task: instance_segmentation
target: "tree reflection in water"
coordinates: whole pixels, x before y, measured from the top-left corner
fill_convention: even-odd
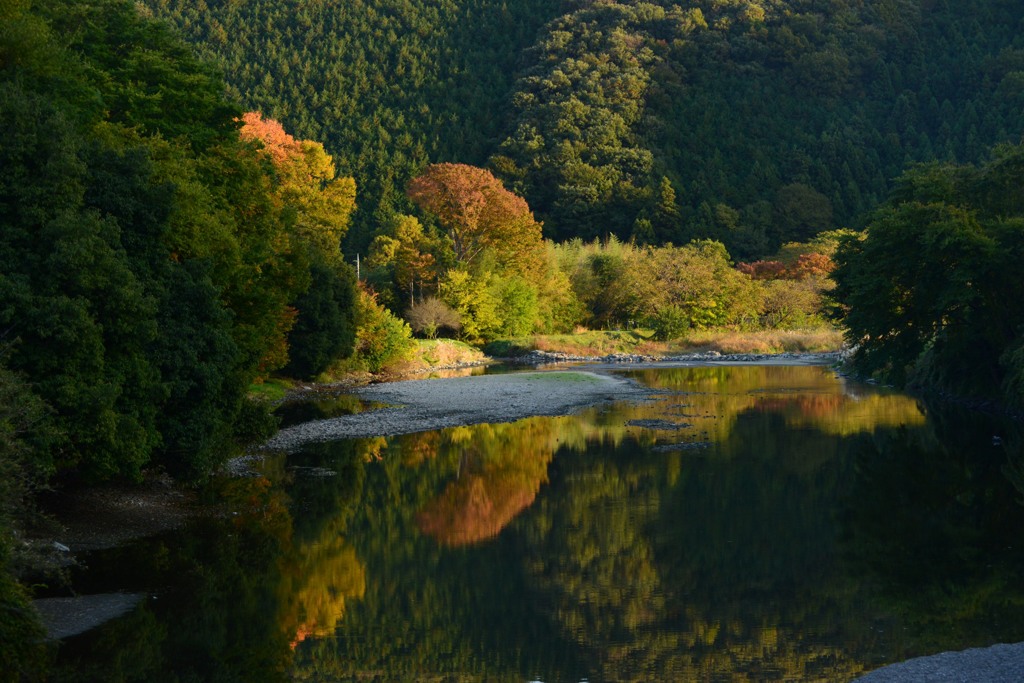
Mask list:
[[[928,406],[930,421],[927,429],[895,429],[862,444],[856,453],[857,480],[843,506],[843,548],[854,570],[878,583],[877,599],[884,609],[899,616],[904,634],[901,646],[907,651],[934,651],[962,647],[961,643],[1014,642],[1024,640],[1024,625],[1020,617],[1024,603],[1024,587],[1020,580],[1024,559],[1020,536],[1024,523],[1020,481],[1016,476],[1022,461],[1021,424],[964,411],[950,404],[933,403]]]
[[[534,419],[515,424],[503,424],[447,430],[440,447],[461,451],[457,477],[447,485],[443,493],[427,503],[418,515],[418,524],[421,531],[450,546],[470,544],[494,537],[517,515],[533,502],[542,484],[547,481],[547,468],[555,452],[550,439],[551,433],[544,420]]]
[[[60,665],[92,672],[116,670],[157,680],[457,680],[462,681],[843,680],[894,659],[1024,637],[1019,551],[1023,467],[1014,432],[894,393],[847,384],[822,367],[704,367],[634,373],[663,393],[657,401],[584,411],[576,416],[459,428],[393,438],[324,444],[264,463],[263,479],[233,484],[236,516],[198,526],[193,533],[145,546],[138,573],[160,577],[161,595],[172,594],[64,649]],[[687,423],[679,429],[652,429],[628,423],[655,425]],[[116,652],[138,652],[130,661]]]

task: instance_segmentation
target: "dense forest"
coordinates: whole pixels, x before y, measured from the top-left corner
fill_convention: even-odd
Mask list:
[[[325,362],[353,351],[356,304],[354,275],[338,249],[355,202],[352,178],[337,177],[331,158],[319,144],[297,139],[228,100],[222,79],[164,25],[140,18],[134,4],[119,0],[79,3],[48,1],[5,3],[0,9],[0,123],[6,133],[0,149],[0,397],[0,570],[16,543],[11,520],[26,515],[32,490],[52,480],[86,483],[119,478],[138,479],[145,468],[158,468],[184,480],[202,480],[231,454],[235,443],[266,434],[273,424],[265,406],[246,399],[250,384],[279,368],[296,375],[316,374]],[[0,571],[3,632],[0,669],[11,671],[32,652],[17,643],[36,642],[23,595]]]
[[[935,160],[976,164],[995,143],[1019,140],[1024,128],[1024,18],[1014,0],[692,0],[688,2],[423,2],[403,0],[376,3],[145,1],[154,15],[171,20],[204,53],[223,67],[232,95],[304,137],[322,141],[343,172],[355,176],[361,197],[348,240],[349,254],[364,250],[392,214],[410,211],[403,187],[428,162],[457,162],[485,166],[529,202],[550,238],[634,237],[640,242],[681,244],[693,238],[716,238],[739,260],[769,256],[778,246],[835,227],[862,227],[864,213],[886,198],[891,182],[909,163]]]
[[[316,365],[317,330],[351,348],[353,335],[336,326],[351,326],[354,283],[338,249],[355,199],[352,179],[336,178],[331,159],[318,144],[296,140],[282,131],[274,142],[264,141],[259,117],[241,118],[242,111],[225,99],[221,79],[161,25],[140,19],[130,3],[107,1],[70,6],[61,2],[16,3],[4,39],[4,93],[0,113],[7,135],[2,150],[0,197],[5,226],[1,235],[0,324],[6,336],[5,364],[24,375],[53,411],[53,445],[46,467],[94,479],[136,474],[150,459],[187,478],[201,476],[220,459],[234,423],[246,422],[244,395],[251,381],[285,365]],[[333,295],[339,300],[329,332],[319,299]]]

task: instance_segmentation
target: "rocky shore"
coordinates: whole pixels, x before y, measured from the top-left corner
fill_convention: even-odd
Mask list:
[[[842,360],[841,352],[809,353],[791,353],[724,354],[714,351],[663,356],[617,353],[600,356],[585,356],[556,352],[534,350],[524,355],[499,360],[506,363],[539,366],[562,363],[633,364],[670,363],[739,363],[782,364],[832,363]]]
[[[525,417],[564,415],[584,407],[612,401],[641,400],[650,395],[650,390],[630,380],[603,373],[574,370],[557,372],[533,372],[392,382],[358,388],[354,392],[361,398],[390,407],[300,424],[282,430],[264,445],[263,449],[291,451],[306,444],[339,439],[397,435],[463,425],[514,421]]]
[[[306,444],[339,439],[397,435],[461,425],[513,421],[527,417],[564,415],[584,407],[609,401],[641,400],[650,394],[650,389],[610,372],[627,366],[666,367],[700,364],[735,364],[746,363],[786,365],[829,364],[840,360],[840,353],[721,354],[716,352],[694,353],[668,357],[627,354],[612,354],[604,356],[582,356],[533,350],[529,354],[496,361],[531,366],[539,371],[478,376],[395,381],[361,386],[304,386],[304,398],[343,391],[389,407],[305,423],[283,429],[263,446],[263,450],[294,450]],[[231,464],[232,470],[245,463],[237,460]],[[560,365],[570,365],[566,370],[554,371]]]
[[[859,678],[855,679],[856,683],[965,683],[969,682],[1000,683],[1018,683],[1024,680],[1024,643],[994,645],[987,648],[975,648],[921,657],[882,667]]]

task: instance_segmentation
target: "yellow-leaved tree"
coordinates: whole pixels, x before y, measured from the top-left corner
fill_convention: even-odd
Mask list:
[[[355,279],[350,267],[345,266],[340,246],[355,206],[355,181],[348,177],[337,177],[333,161],[320,143],[296,139],[285,131],[281,124],[256,112],[244,114],[240,132],[242,139],[261,146],[274,168],[276,181],[275,194],[280,206],[281,218],[288,234],[308,268],[308,285],[299,297],[289,303],[288,315],[281,318],[282,343],[287,333],[287,344],[281,343],[274,367],[281,367],[287,358],[286,372],[302,378],[314,378],[335,360],[352,352],[355,340]]]
[[[243,139],[260,142],[272,161],[278,176],[280,197],[293,224],[293,230],[302,240],[319,251],[322,256],[332,261],[340,259],[340,243],[347,230],[350,216],[355,207],[356,186],[352,177],[337,177],[333,160],[320,143],[307,140],[297,140],[285,131],[280,123],[272,119],[265,119],[259,112],[249,112],[242,116],[243,125],[240,132]]]

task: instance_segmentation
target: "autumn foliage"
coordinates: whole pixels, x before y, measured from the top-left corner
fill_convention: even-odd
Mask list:
[[[456,260],[468,266],[473,264],[485,250],[491,250],[500,264],[521,273],[532,272],[537,267],[538,253],[542,246],[541,226],[534,218],[525,200],[504,188],[501,182],[487,170],[463,164],[442,163],[429,166],[425,172],[411,181],[407,194],[420,208],[436,215],[451,241]]]
[[[746,263],[737,263],[737,270],[748,275],[754,280],[777,280],[781,279],[798,280],[804,280],[811,277],[827,277],[836,266],[829,255],[814,252],[800,254],[795,263],[789,265],[777,260],[762,260]]]
[[[547,469],[554,455],[550,437],[538,421],[529,426],[521,425],[519,430],[490,426],[481,430],[472,448],[467,448],[462,457],[459,476],[447,486],[442,494],[428,503],[416,517],[421,531],[445,545],[458,546],[473,544],[496,536],[521,512],[531,505],[547,478]]]
[[[272,119],[264,119],[260,112],[246,112],[241,118],[243,124],[239,132],[244,139],[251,140],[259,140],[276,164],[283,164],[301,154],[301,145],[295,138],[286,132],[280,123]]]
[[[306,244],[316,249],[320,257],[330,262],[340,261],[340,243],[347,230],[350,216],[355,208],[356,181],[349,177],[336,177],[336,169],[332,158],[318,142],[296,139],[285,131],[280,123],[272,119],[265,119],[259,112],[249,112],[240,117],[243,124],[239,132],[243,140],[259,143],[272,162],[277,176],[277,189],[284,208],[284,218]]]

